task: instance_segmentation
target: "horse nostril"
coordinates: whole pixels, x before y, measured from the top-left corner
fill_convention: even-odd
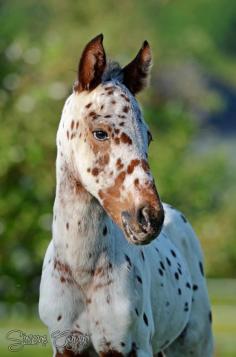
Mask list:
[[[150,228],[150,224],[149,211],[148,207],[145,206],[138,209],[137,214],[137,220],[140,225],[144,231],[148,232],[148,231]]]

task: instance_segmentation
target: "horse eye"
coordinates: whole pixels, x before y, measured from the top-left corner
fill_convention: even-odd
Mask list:
[[[150,131],[147,132],[148,138],[148,146],[151,142],[152,140],[153,142],[153,138],[151,133],[150,132]]]
[[[108,135],[107,132],[100,130],[96,130],[98,131],[93,131],[93,135],[95,139],[102,141],[104,141],[108,139]]]

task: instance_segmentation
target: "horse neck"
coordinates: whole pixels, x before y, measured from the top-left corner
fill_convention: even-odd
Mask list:
[[[102,252],[108,250],[109,239],[103,233],[110,230],[112,226],[111,221],[97,200],[87,192],[78,180],[76,180],[66,163],[59,154],[57,157],[57,175],[56,196],[54,206],[53,233],[53,241],[57,257],[70,266],[71,270],[80,271],[91,271],[94,267]]]

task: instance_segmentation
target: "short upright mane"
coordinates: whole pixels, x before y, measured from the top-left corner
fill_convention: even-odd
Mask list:
[[[105,82],[113,80],[117,80],[122,83],[123,83],[123,74],[122,69],[119,63],[111,60],[110,59],[107,63],[107,64],[102,77],[102,82]]]

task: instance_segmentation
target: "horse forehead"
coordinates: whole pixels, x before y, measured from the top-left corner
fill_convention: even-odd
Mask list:
[[[95,91],[91,98],[91,103],[95,105],[104,105],[106,110],[111,110],[115,113],[123,111],[127,115],[130,109],[134,112],[139,111],[139,106],[134,96],[121,84],[111,82],[107,82],[109,83],[104,83],[99,86]]]

